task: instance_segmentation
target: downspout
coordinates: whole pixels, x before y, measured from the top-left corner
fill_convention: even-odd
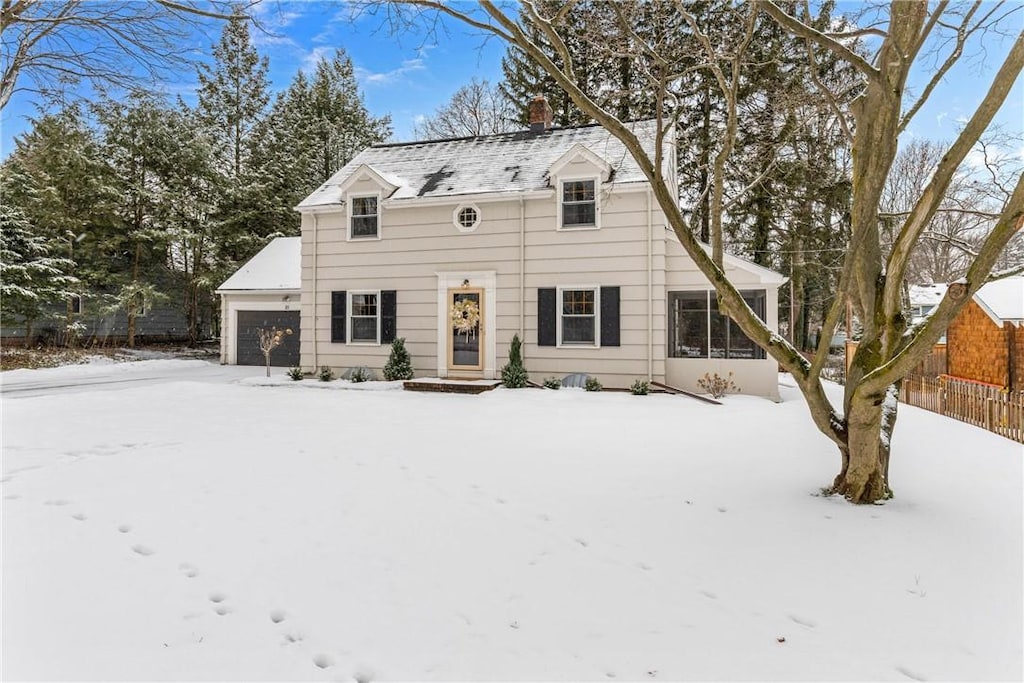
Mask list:
[[[652,192],[649,187],[646,192],[647,206],[647,321],[647,338],[648,342],[647,357],[647,377],[649,381],[653,381],[653,267],[653,201]]]
[[[313,225],[312,236],[312,291],[311,295],[312,341],[312,372],[316,372],[319,367],[317,335],[317,292],[319,284],[318,277],[318,213],[312,212]]]
[[[519,264],[519,335],[521,342],[525,336],[525,197],[519,196],[520,214],[519,219],[520,225]]]

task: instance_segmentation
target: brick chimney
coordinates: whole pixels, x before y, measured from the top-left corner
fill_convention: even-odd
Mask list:
[[[530,127],[529,129],[531,133],[542,133],[551,129],[553,122],[553,113],[551,108],[546,99],[543,95],[536,95],[530,103],[529,108],[529,117]]]

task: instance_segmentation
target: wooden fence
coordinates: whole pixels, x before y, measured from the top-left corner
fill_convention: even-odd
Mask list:
[[[1024,391],[1008,391],[996,386],[955,378],[948,376],[930,377],[915,374],[905,377],[901,386],[900,401],[980,427],[1020,443],[1024,443]]]

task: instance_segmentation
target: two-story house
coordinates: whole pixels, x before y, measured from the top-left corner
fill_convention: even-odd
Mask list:
[[[530,130],[482,137],[379,145],[366,149],[296,207],[301,214],[301,366],[308,371],[326,365],[339,370],[361,365],[380,370],[388,358],[390,340],[404,336],[418,376],[498,378],[514,334],[521,336],[527,369],[535,380],[577,372],[593,374],[607,387],[626,387],[639,377],[693,390],[704,373],[730,373],[743,392],[777,398],[777,365],[718,312],[715,294],[668,227],[644,175],[622,144],[599,126],[553,129],[546,100],[533,101]],[[726,257],[726,269],[754,310],[776,329],[779,274],[737,258]],[[637,122],[632,129],[649,149],[656,143],[654,122]],[[674,185],[675,152],[670,145],[665,150],[666,177]]]

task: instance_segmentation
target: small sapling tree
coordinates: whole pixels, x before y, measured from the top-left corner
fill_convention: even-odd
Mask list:
[[[258,334],[259,346],[265,357],[266,369],[266,376],[270,378],[271,357],[273,350],[279,347],[283,341],[284,337],[293,334],[291,328],[279,329],[275,327],[269,328],[258,328]]]
[[[404,345],[405,338],[396,338],[392,343],[390,355],[388,360],[383,370],[384,379],[390,381],[413,379],[414,373],[410,356]]]

